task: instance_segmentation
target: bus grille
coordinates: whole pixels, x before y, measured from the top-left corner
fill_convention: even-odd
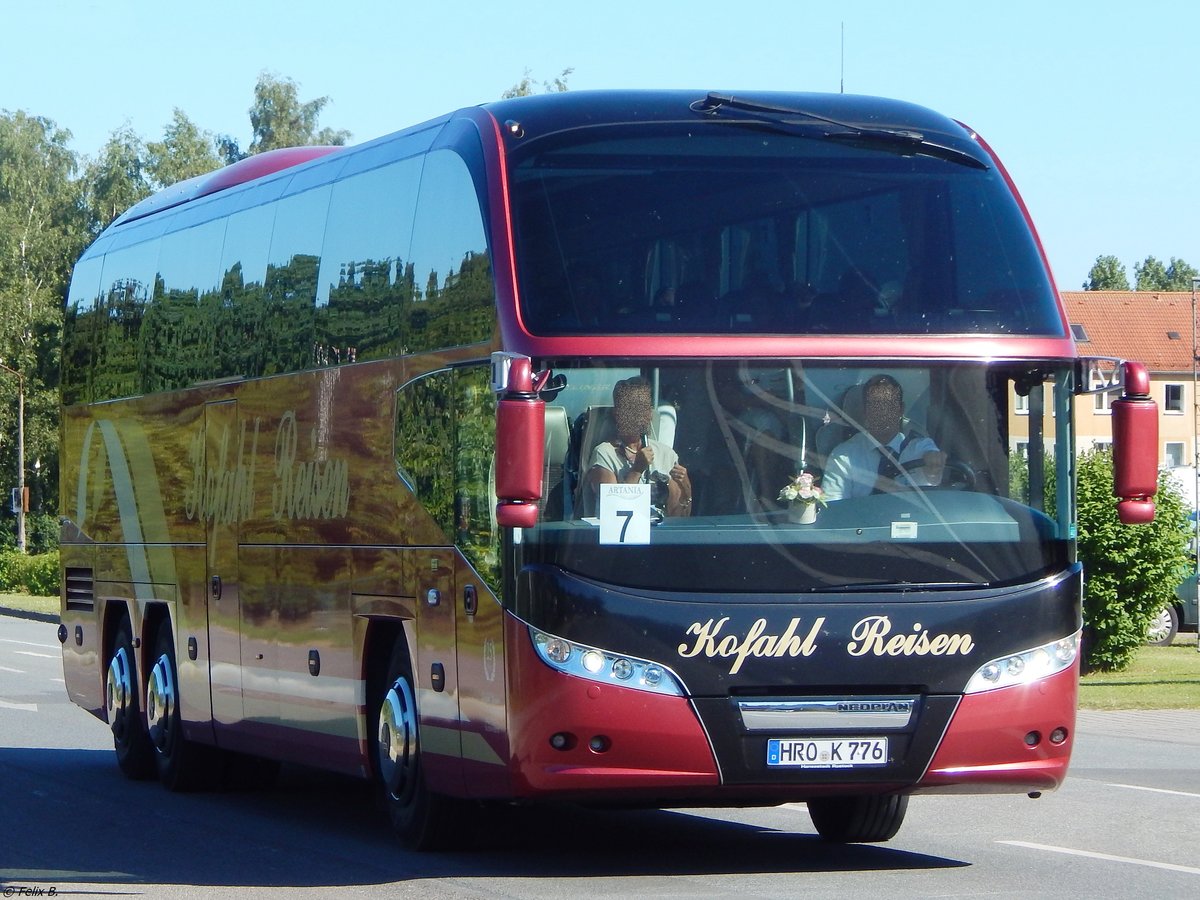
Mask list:
[[[71,610],[92,611],[94,607],[94,574],[92,568],[72,567],[67,567],[65,571],[65,583],[66,609]]]

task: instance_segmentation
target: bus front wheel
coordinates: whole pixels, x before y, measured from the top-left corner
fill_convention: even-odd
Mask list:
[[[456,801],[429,791],[422,770],[415,686],[410,660],[401,636],[393,647],[382,692],[373,705],[373,739],[375,771],[383,803],[395,832],[405,846],[418,850],[442,849],[448,846],[455,826]]]
[[[841,843],[868,843],[888,841],[895,836],[903,822],[908,804],[908,795],[872,795],[872,796],[826,797],[809,800],[807,804],[811,819],[821,837],[827,841]]]

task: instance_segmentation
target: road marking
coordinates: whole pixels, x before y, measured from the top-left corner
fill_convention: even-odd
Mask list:
[[[38,708],[36,704],[28,704],[16,703],[0,699],[0,709],[15,710],[22,711],[37,712]]]
[[[1200,793],[1187,792],[1165,789],[1160,789],[1136,785],[1116,783],[1108,783],[1108,786],[1156,793],[1187,797],[1200,799]]]
[[[12,651],[16,655],[22,655],[39,658],[48,659],[59,659],[62,654],[46,654],[29,651]]]
[[[997,843],[1037,850],[1101,860],[1125,863],[1191,874],[1200,875],[1200,868],[1179,865],[1135,858],[1125,857],[1102,853],[1019,841],[997,841]]]
[[[25,674],[25,670],[20,670],[7,667],[3,666],[0,666],[0,672],[6,672],[16,674]]]
[[[0,638],[0,643],[4,643],[15,644],[25,646],[37,647],[43,649],[58,649],[55,645],[49,644],[45,644],[38,642],[31,642],[12,639],[6,639]]]

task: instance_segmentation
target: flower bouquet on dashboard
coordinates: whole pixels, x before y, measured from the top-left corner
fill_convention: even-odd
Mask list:
[[[815,523],[818,507],[823,508],[827,506],[822,490],[816,483],[813,475],[803,471],[793,477],[780,491],[778,499],[788,503],[788,517],[790,521],[801,524]]]

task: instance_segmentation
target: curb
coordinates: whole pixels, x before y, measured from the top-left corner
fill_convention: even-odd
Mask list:
[[[44,623],[55,624],[60,621],[59,615],[26,610],[21,610],[8,607],[0,606],[0,616],[5,616],[33,621],[46,622]]]

